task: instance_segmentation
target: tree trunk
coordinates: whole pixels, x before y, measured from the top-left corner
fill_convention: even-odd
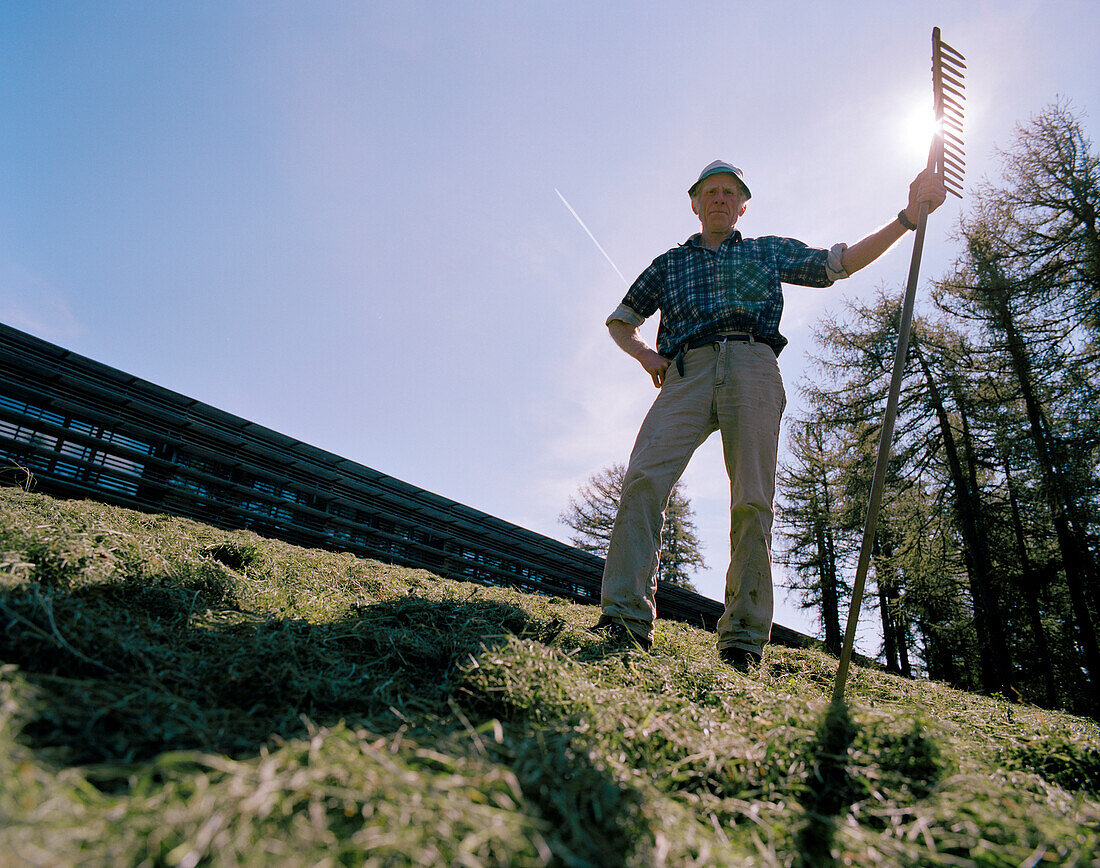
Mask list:
[[[898,674],[902,672],[898,650],[898,637],[891,599],[893,595],[891,591],[892,579],[890,574],[892,569],[888,564],[890,555],[888,543],[885,547],[887,551],[884,556],[882,541],[883,531],[881,524],[873,543],[872,554],[875,565],[876,582],[883,637],[883,650],[888,671]]]
[[[1042,625],[1040,607],[1038,574],[1032,567],[1028,552],[1023,524],[1008,457],[1002,456],[1006,482],[1008,491],[1013,528],[1021,571],[1021,583],[1028,602],[1030,624],[1037,648],[1047,702],[1050,707],[1057,707],[1058,697],[1053,672],[1053,666],[1046,632]]]
[[[842,643],[839,614],[839,597],[836,578],[836,565],[833,559],[829,528],[820,514],[815,521],[815,532],[819,553],[819,577],[822,608],[821,615],[824,628],[826,649],[836,655],[840,655]]]
[[[999,606],[994,595],[988,570],[989,560],[986,541],[979,528],[976,495],[964,473],[957,446],[943,398],[926,358],[915,341],[910,348],[923,373],[930,403],[937,418],[953,488],[956,511],[964,545],[963,553],[973,602],[981,665],[981,680],[984,688],[1008,694],[1012,679],[1011,659],[1006,641]]]
[[[838,575],[835,545],[828,519],[833,513],[832,495],[830,490],[827,469],[822,462],[821,476],[822,508],[816,512],[816,533],[821,567],[820,572],[822,612],[826,648],[838,656],[842,649],[842,635],[840,621]],[[819,455],[824,452],[820,429],[815,427],[813,433],[819,449]]]

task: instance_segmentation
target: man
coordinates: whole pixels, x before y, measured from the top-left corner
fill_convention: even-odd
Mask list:
[[[828,250],[813,248],[793,239],[773,237],[746,239],[735,228],[752,196],[740,169],[722,160],[706,166],[688,192],[702,231],[659,257],[640,275],[606,323],[615,343],[640,363],[660,392],[642,424],[630,458],[603,573],[602,616],[594,628],[650,648],[653,633],[658,555],[668,496],[697,447],[717,429],[721,432],[725,463],[731,486],[731,562],[726,576],[725,609],[717,628],[720,659],[738,669],[759,663],[771,630],[773,599],[770,555],[778,440],[785,395],[776,357],[788,341],[778,332],[783,305],[781,282],[824,288],[873,262],[915,226],[922,202],[933,212],[946,199],[942,178],[923,171],[910,186],[908,203],[895,220],[850,247],[840,243]],[[641,340],[637,328],[658,309],[662,313],[654,350]]]

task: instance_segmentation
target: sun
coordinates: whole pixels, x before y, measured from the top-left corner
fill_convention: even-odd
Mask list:
[[[936,120],[930,105],[916,106],[903,117],[900,125],[899,134],[902,145],[906,151],[926,157],[934,135],[940,134],[940,125]]]

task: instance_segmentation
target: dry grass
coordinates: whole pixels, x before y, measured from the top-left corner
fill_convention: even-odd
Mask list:
[[[0,492],[0,861],[34,865],[834,865],[1095,865],[1100,844],[1100,731],[1094,722],[859,669],[852,673],[846,707],[827,704],[836,662],[819,653],[770,647],[760,672],[743,676],[718,663],[711,636],[681,624],[660,622],[652,654],[615,648],[585,632],[597,613],[567,601],[454,582],[414,571],[91,503],[65,502],[8,489]]]

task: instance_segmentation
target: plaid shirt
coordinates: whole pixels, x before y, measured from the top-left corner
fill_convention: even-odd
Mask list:
[[[847,276],[839,262],[845,245],[836,245],[830,250],[810,247],[793,239],[771,236],[745,240],[737,230],[715,252],[702,245],[699,233],[660,256],[637,278],[608,322],[618,319],[638,327],[658,309],[662,311],[655,349],[669,359],[689,340],[711,334],[729,332],[748,332],[770,343],[778,354],[788,340],[778,332],[783,308],[782,282],[813,287],[829,287],[834,281]]]

